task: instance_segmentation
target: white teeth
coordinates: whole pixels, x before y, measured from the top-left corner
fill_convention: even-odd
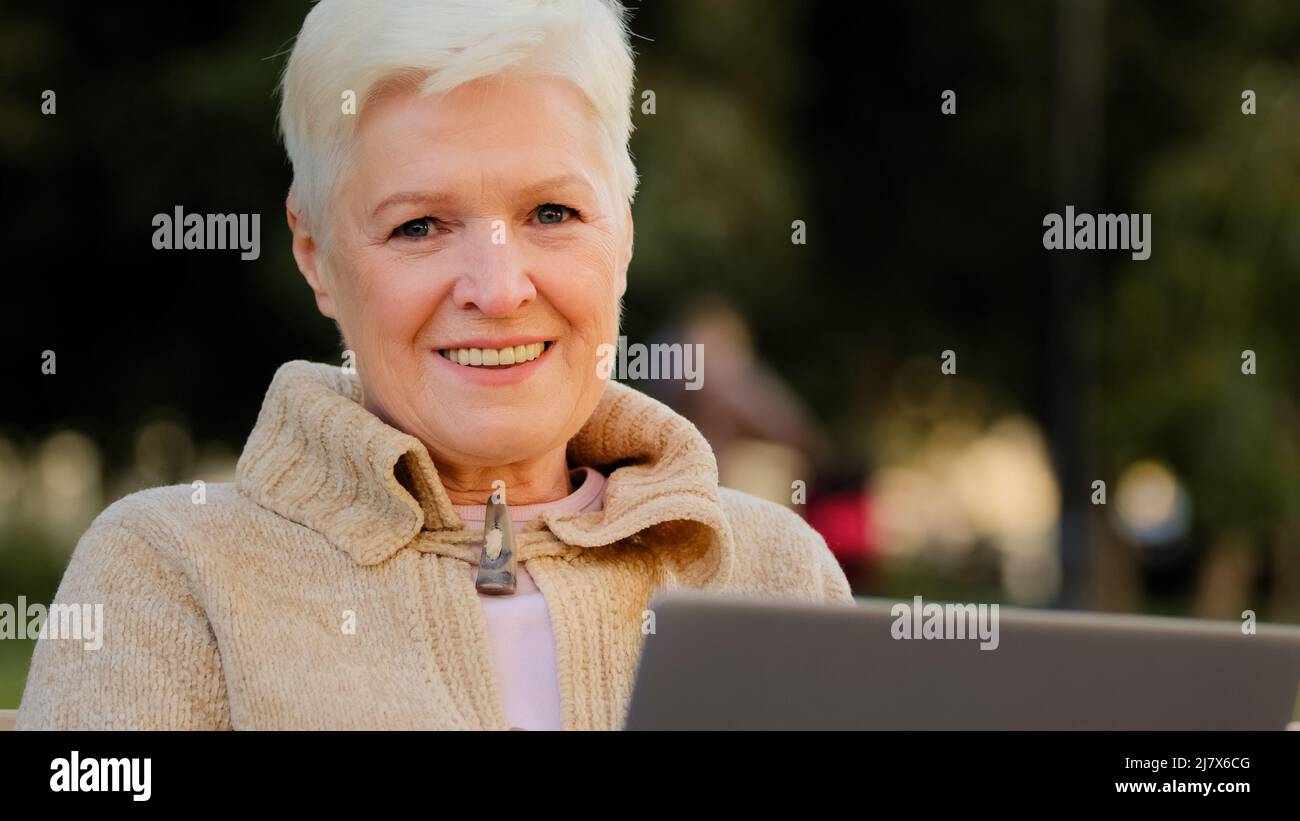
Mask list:
[[[540,342],[497,349],[465,348],[440,350],[439,354],[451,361],[462,365],[477,366],[491,366],[520,364],[537,358],[545,349],[545,343]]]

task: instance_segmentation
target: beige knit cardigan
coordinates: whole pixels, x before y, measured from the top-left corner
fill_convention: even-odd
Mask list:
[[[205,500],[188,484],[130,494],[104,511],[79,541],[56,595],[57,603],[104,604],[103,646],[96,651],[68,638],[38,640],[17,721],[18,729],[45,728],[287,728],[509,729],[496,686],[485,618],[467,562],[476,559],[479,534],[466,528],[451,506],[425,447],[364,409],[359,380],[336,367],[296,360],[278,369],[231,483],[208,485]],[[545,597],[553,624],[564,729],[617,729],[625,719],[642,642],[643,613],[656,589],[698,587],[816,602],[853,603],[847,580],[821,537],[790,510],[719,486],[713,452],[694,426],[661,403],[612,381],[592,416],[569,446],[570,464],[595,466],[609,475],[602,512],[546,514],[517,535],[517,550]]]

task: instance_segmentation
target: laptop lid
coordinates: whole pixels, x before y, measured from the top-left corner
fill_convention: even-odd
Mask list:
[[[985,606],[982,629],[978,606],[949,607],[933,602],[860,599],[858,608],[803,604],[684,589],[657,595],[652,603],[654,632],[646,636],[626,726],[634,729],[1284,729],[1294,714],[1300,675],[1300,628],[1264,624],[1248,635],[1239,623]],[[965,621],[964,638],[958,638],[958,622]]]

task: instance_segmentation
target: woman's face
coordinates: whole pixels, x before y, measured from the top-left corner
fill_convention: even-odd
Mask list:
[[[314,283],[320,310],[340,322],[365,389],[367,407],[390,424],[422,440],[437,463],[467,468],[499,466],[539,458],[564,447],[591,414],[605,386],[597,369],[599,345],[617,341],[619,300],[625,289],[633,229],[627,205],[617,201],[593,112],[576,86],[562,79],[538,78],[476,80],[445,94],[420,97],[410,90],[391,91],[365,107],[358,128],[355,156],[334,198],[334,234]]]

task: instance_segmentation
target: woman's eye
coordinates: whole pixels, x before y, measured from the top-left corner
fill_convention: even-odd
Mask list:
[[[573,216],[576,212],[572,209],[562,205],[550,203],[540,206],[537,210],[537,218],[540,224],[556,224],[564,222],[566,218]]]
[[[429,217],[423,217],[406,222],[399,226],[394,232],[394,236],[399,236],[409,238],[421,238],[429,236],[433,230],[433,219]]]

